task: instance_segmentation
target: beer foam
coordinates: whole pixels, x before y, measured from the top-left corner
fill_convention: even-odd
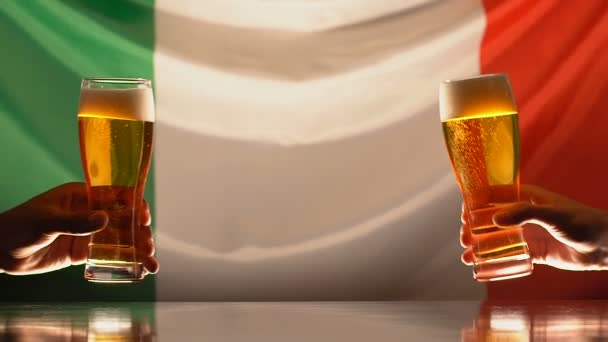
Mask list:
[[[444,121],[468,117],[479,117],[495,115],[517,113],[517,109],[508,78],[505,74],[490,74],[470,78],[444,81],[440,85],[439,93],[440,99],[440,113],[441,121]]]
[[[83,88],[80,95],[79,116],[89,116],[111,118],[117,119],[155,122],[155,117],[154,100],[152,90],[148,88],[120,89]]]

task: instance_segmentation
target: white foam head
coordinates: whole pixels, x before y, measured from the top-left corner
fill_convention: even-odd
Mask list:
[[[117,88],[97,83],[93,84],[89,83],[85,80],[81,89],[79,111],[79,116],[95,116],[119,119],[155,122],[155,113],[153,93],[149,83],[135,84],[130,88]]]
[[[469,78],[443,81],[440,85],[439,91],[440,113],[441,120],[445,121],[459,118],[491,114],[512,113],[517,113],[517,109],[508,78],[506,74],[488,74]]]

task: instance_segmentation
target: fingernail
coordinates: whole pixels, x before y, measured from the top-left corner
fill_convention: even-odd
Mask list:
[[[92,227],[97,227],[102,228],[106,226],[108,221],[107,213],[103,212],[95,212],[88,217],[88,222],[91,228]]]

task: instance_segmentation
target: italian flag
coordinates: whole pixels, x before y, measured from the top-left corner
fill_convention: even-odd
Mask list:
[[[608,209],[606,134],[608,122],[608,1],[463,0],[459,1],[402,0],[267,1],[257,0],[133,0],[129,1],[57,0],[0,1],[0,210],[7,209],[63,182],[84,180],[80,161],[76,114],[82,77],[141,77],[153,80],[156,105],[155,154],[146,197],[152,205],[160,273],[138,284],[117,286],[86,283],[81,266],[39,276],[0,276],[0,301],[73,300],[161,301],[166,300],[219,300],[462,299],[483,297],[484,286],[473,281],[470,269],[460,263],[458,237],[461,198],[445,151],[438,111],[438,83],[445,79],[499,72],[508,72],[520,110],[522,182],[536,184],[597,207]],[[512,296],[603,297],[608,277],[602,272],[565,272],[538,266],[530,277],[490,285],[488,294],[496,298]],[[547,291],[546,282],[558,280],[561,285]]]

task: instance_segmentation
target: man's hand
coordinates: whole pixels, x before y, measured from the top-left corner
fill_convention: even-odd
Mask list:
[[[526,202],[509,205],[494,215],[493,220],[497,226],[506,228],[514,226],[522,226],[525,240],[528,244],[533,262],[567,270],[608,270],[608,212],[589,207],[570,199],[535,186],[521,185],[521,200]],[[471,245],[471,232],[465,207],[463,205],[461,236],[461,245],[466,248],[462,255],[462,261],[468,265],[473,264],[473,253]]]
[[[17,275],[44,273],[84,263],[87,257],[89,240],[91,234],[104,228],[108,223],[108,215],[102,211],[92,211],[88,209],[86,187],[84,183],[66,183],[37,196],[22,204],[0,215],[0,269],[7,273]],[[154,245],[150,228],[151,220],[149,208],[144,200],[141,217],[142,226],[136,228],[136,248],[139,258],[148,273],[156,273],[160,267],[154,256]]]

